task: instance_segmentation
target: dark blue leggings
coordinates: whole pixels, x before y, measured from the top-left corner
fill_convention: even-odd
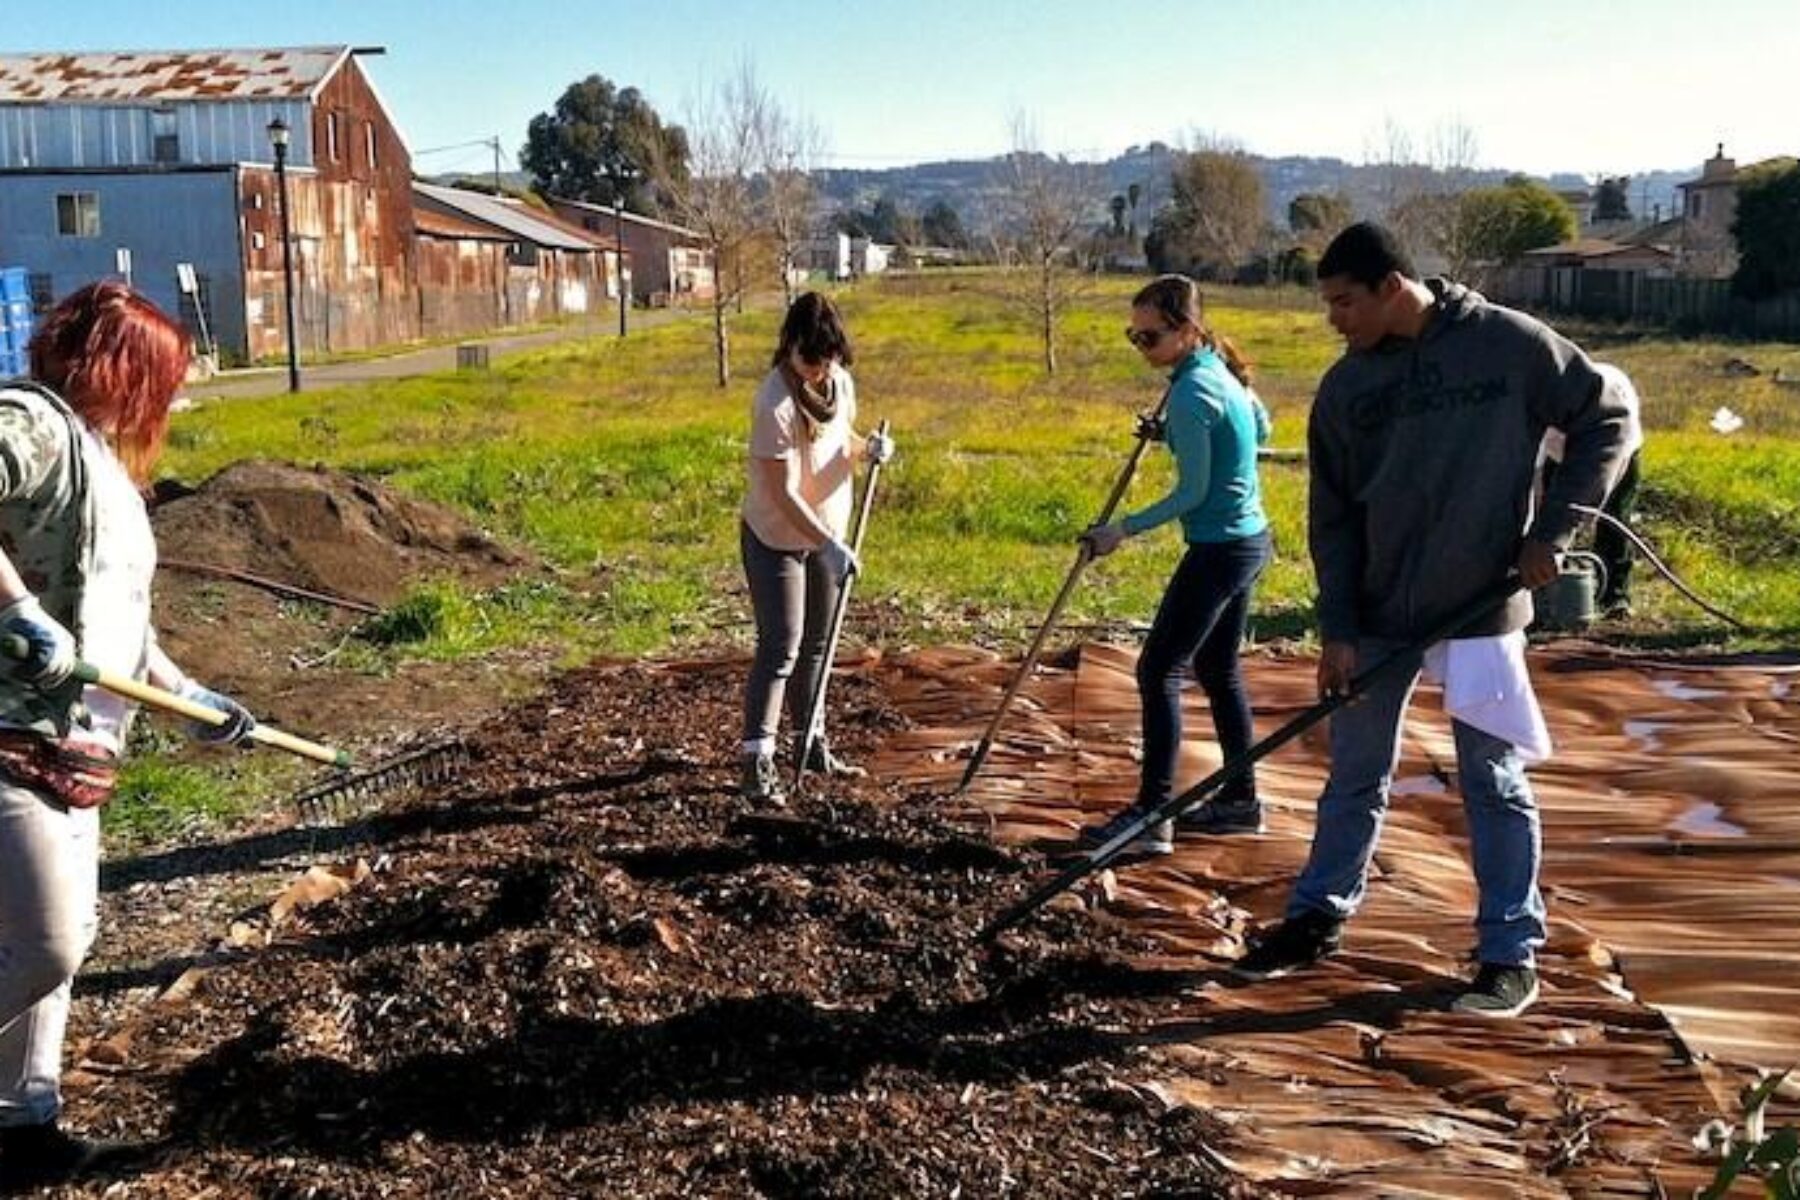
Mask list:
[[[1137,677],[1143,717],[1143,766],[1138,802],[1154,805],[1171,796],[1181,734],[1180,688],[1188,666],[1208,697],[1221,752],[1227,761],[1244,753],[1253,742],[1252,712],[1239,667],[1239,649],[1244,637],[1253,585],[1271,556],[1271,539],[1267,532],[1227,542],[1190,544],[1170,581],[1138,660]],[[1228,802],[1254,800],[1254,781],[1247,772],[1219,795]]]

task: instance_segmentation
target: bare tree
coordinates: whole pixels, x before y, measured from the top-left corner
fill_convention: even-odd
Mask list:
[[[1431,254],[1452,267],[1464,259],[1458,231],[1459,198],[1475,186],[1479,159],[1478,140],[1472,128],[1460,120],[1442,121],[1430,130],[1420,146],[1407,129],[1389,117],[1369,157],[1369,164],[1378,170],[1377,186],[1382,219],[1417,260]]]
[[[664,157],[652,154],[649,169],[673,219],[702,235],[712,259],[715,282],[712,304],[718,386],[724,388],[730,381],[728,313],[746,284],[744,262],[762,215],[754,182],[771,99],[747,60],[732,75],[690,103],[685,122],[689,140],[688,177],[680,180]]]
[[[1093,280],[1091,265],[1082,261],[1081,250],[1101,208],[1101,182],[1089,166],[1052,158],[1041,152],[1032,120],[1021,112],[1011,119],[1011,149],[1001,163],[1004,217],[999,236],[1015,251],[1020,265],[1008,294],[1030,314],[1040,337],[1045,373],[1053,376],[1057,369],[1058,327],[1063,312]]]
[[[804,244],[810,234],[817,203],[817,189],[811,174],[825,153],[824,133],[809,115],[788,111],[772,101],[765,106],[758,142],[758,158],[764,184],[764,199],[768,228],[773,239],[785,303],[791,304],[795,297],[793,278],[800,265]]]

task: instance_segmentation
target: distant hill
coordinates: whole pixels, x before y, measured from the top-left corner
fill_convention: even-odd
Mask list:
[[[934,162],[884,169],[826,169],[815,173],[829,209],[868,209],[884,194],[908,212],[919,213],[939,199],[949,202],[972,230],[982,227],[995,213],[1004,194],[1003,158]],[[1303,193],[1345,193],[1360,215],[1374,215],[1380,208],[1382,169],[1329,157],[1291,156],[1275,158],[1249,155],[1263,176],[1271,221],[1285,227],[1288,203]],[[1070,173],[1092,172],[1101,181],[1094,194],[1096,221],[1105,219],[1109,200],[1136,182],[1140,187],[1139,227],[1147,227],[1150,215],[1169,200],[1175,150],[1162,143],[1149,143],[1102,163],[1068,163]],[[1659,204],[1665,217],[1675,211],[1676,184],[1699,175],[1698,169],[1647,172],[1631,179],[1630,202],[1635,216],[1643,206],[1646,216]],[[1558,191],[1588,188],[1591,182],[1574,173],[1557,173],[1543,180]],[[1515,172],[1495,168],[1474,173],[1480,185],[1497,184]]]
[[[880,169],[826,168],[815,173],[827,211],[870,208],[885,195],[909,213],[922,214],[935,200],[947,200],[970,230],[980,230],[998,214],[1005,190],[1002,158],[978,160],[951,160]],[[1298,194],[1344,192],[1360,215],[1374,215],[1380,208],[1381,169],[1329,157],[1292,156],[1273,158],[1249,155],[1263,175],[1270,221],[1285,228],[1288,203]],[[1067,164],[1071,174],[1091,173],[1100,181],[1093,194],[1095,223],[1107,220],[1109,200],[1137,182],[1141,190],[1137,214],[1139,228],[1147,230],[1151,216],[1168,201],[1176,151],[1164,143],[1135,146],[1106,162]],[[1699,176],[1697,165],[1691,169],[1647,171],[1632,177],[1629,199],[1634,216],[1650,216],[1659,204],[1664,217],[1676,212],[1676,184]],[[429,182],[450,185],[466,179],[485,186],[492,182],[492,172],[455,172],[427,177]],[[1542,179],[1558,191],[1588,188],[1591,182],[1574,173],[1558,173]],[[503,171],[500,179],[507,190],[522,191],[531,187],[531,176],[525,171]],[[1497,169],[1477,172],[1474,178],[1483,185],[1498,183],[1514,172]]]

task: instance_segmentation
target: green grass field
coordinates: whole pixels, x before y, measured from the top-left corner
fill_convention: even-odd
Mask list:
[[[699,320],[557,347],[507,361],[491,372],[450,374],[263,399],[215,401],[177,419],[163,470],[192,482],[243,456],[282,458],[379,474],[401,489],[456,506],[492,532],[525,541],[561,570],[560,580],[467,597],[444,585],[427,587],[371,630],[371,653],[454,657],[521,640],[563,645],[569,654],[654,652],[678,644],[747,637],[735,536],[749,398],[766,367],[779,318],[763,308],[733,322],[733,386],[714,387],[709,329]],[[1064,322],[1061,372],[1046,380],[1028,324],[1002,301],[996,276],[961,273],[870,281],[838,293],[858,349],[856,372],[863,427],[891,418],[902,452],[884,476],[858,593],[897,605],[914,640],[1028,637],[1073,560],[1073,539],[1097,511],[1132,445],[1132,413],[1155,402],[1162,382],[1123,341],[1128,299],[1140,279],[1100,279]],[[1791,643],[1800,619],[1800,396],[1766,378],[1728,379],[1719,368],[1745,347],[1698,341],[1617,341],[1598,350],[1638,378],[1647,403],[1643,530],[1705,596],[1772,632],[1746,645]],[[1301,446],[1313,386],[1340,349],[1310,292],[1213,288],[1210,318],[1257,362],[1280,448]],[[1312,588],[1304,541],[1305,465],[1268,462],[1263,479],[1279,557],[1260,587],[1254,633],[1259,637],[1307,635]],[[1173,527],[1141,540],[1091,570],[1066,618],[1074,624],[1147,620],[1181,548]],[[1630,636],[1679,644],[1715,639],[1718,627],[1661,585],[1645,582]],[[1152,452],[1126,502],[1146,504],[1170,482],[1167,454]],[[1800,346],[1757,346],[1758,364],[1800,370]],[[1706,426],[1721,404],[1746,417],[1746,429],[1726,438]]]

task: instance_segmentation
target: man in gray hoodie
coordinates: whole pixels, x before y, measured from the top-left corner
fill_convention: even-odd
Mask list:
[[[1582,351],[1538,321],[1445,280],[1422,281],[1388,230],[1364,222],[1342,231],[1319,262],[1320,293],[1347,350],[1319,385],[1309,424],[1309,541],[1317,579],[1323,649],[1317,677],[1322,695],[1342,694],[1358,671],[1397,653],[1403,661],[1332,718],[1330,777],[1320,798],[1312,851],[1280,924],[1256,942],[1235,968],[1243,976],[1268,979],[1311,964],[1338,948],[1342,924],[1360,906],[1385,813],[1404,713],[1428,648],[1419,641],[1516,572],[1526,589],[1550,582],[1581,521],[1570,504],[1599,505],[1625,454],[1629,415]],[[1535,949],[1544,941],[1544,907],[1537,883],[1541,847],[1538,810],[1515,741],[1457,718],[1452,724],[1480,904],[1476,922],[1481,969],[1454,1007],[1491,1016],[1515,1016],[1536,999]],[[1455,635],[1463,657],[1516,682],[1501,705],[1540,721],[1524,670],[1522,631],[1532,618],[1529,593],[1517,591]],[[1554,426],[1567,434],[1565,461],[1540,511],[1532,512],[1534,468],[1544,430]]]

